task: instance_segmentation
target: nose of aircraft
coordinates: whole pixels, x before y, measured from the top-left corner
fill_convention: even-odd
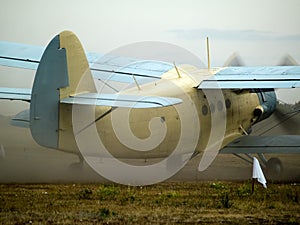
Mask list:
[[[256,92],[260,102],[260,105],[256,107],[254,111],[254,115],[257,119],[256,122],[263,120],[267,118],[275,111],[276,107],[276,99],[277,101],[276,95],[274,89],[259,89],[254,91]]]

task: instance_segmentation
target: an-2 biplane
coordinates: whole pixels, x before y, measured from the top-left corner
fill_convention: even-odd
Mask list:
[[[13,120],[16,125],[30,128],[32,136],[37,143],[43,146],[77,154],[83,161],[86,157],[80,149],[86,145],[89,149],[86,156],[96,155],[90,140],[78,141],[79,137],[92,127],[101,141],[101,146],[109,150],[111,155],[116,158],[143,159],[172,157],[178,159],[177,155],[188,155],[187,160],[200,153],[204,153],[199,169],[204,171],[218,153],[232,153],[239,156],[257,153],[263,162],[270,167],[282,169],[280,161],[272,159],[268,163],[262,153],[294,153],[300,150],[300,136],[261,137],[248,135],[252,125],[267,118],[275,111],[276,101],[275,88],[300,88],[300,66],[244,67],[232,67],[199,69],[189,65],[176,65],[155,61],[142,61],[124,57],[110,56],[102,60],[100,55],[90,53],[86,55],[78,39],[72,32],[64,31],[53,38],[45,49],[38,47],[6,42],[0,42],[0,65],[37,70],[32,89],[0,88],[0,99],[19,100],[30,102],[30,109],[17,114]],[[102,87],[111,89],[115,93],[105,93],[97,91],[94,80],[101,83]],[[118,83],[126,84],[122,91],[113,85]]]

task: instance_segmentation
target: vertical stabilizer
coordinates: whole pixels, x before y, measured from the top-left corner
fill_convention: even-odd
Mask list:
[[[68,86],[60,89],[60,99],[68,97],[79,93],[86,92],[96,92],[96,88],[92,76],[86,56],[83,48],[79,40],[76,35],[69,31],[65,31],[60,33],[59,37],[60,41],[60,48],[65,49],[66,51],[67,71],[68,69],[69,84]],[[79,89],[77,90],[80,82],[81,82],[80,86],[81,90]]]
[[[76,91],[77,87],[83,76],[85,76],[84,85],[81,85],[85,90],[77,90],[79,92],[84,92],[95,91],[95,87],[84,51],[77,37],[71,32],[65,31],[54,37],[48,45],[40,61],[35,77],[32,93],[30,108],[30,127],[32,135],[36,142],[43,146],[53,148],[59,148],[59,134],[62,129],[62,120],[64,120],[64,116],[70,116],[72,115],[61,115],[61,110],[60,99],[76,94]]]

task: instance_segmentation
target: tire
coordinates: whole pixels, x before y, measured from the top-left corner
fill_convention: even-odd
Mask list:
[[[270,158],[267,163],[266,166],[267,174],[272,178],[279,178],[283,172],[283,167],[280,159],[276,158]]]

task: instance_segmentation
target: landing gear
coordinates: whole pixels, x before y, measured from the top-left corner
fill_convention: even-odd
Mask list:
[[[267,174],[269,178],[273,179],[275,178],[279,178],[281,175],[283,171],[283,167],[280,159],[278,158],[274,158],[274,157],[267,160],[266,159],[262,153],[259,153],[258,155],[262,166],[264,167]],[[239,154],[234,153],[234,155],[248,163],[252,164],[253,162],[252,163],[253,156],[250,154],[243,154],[247,157],[245,157]]]
[[[267,161],[266,166],[266,170],[268,175],[272,178],[278,177],[282,174],[283,170],[283,167],[280,159],[276,158],[271,158]]]

